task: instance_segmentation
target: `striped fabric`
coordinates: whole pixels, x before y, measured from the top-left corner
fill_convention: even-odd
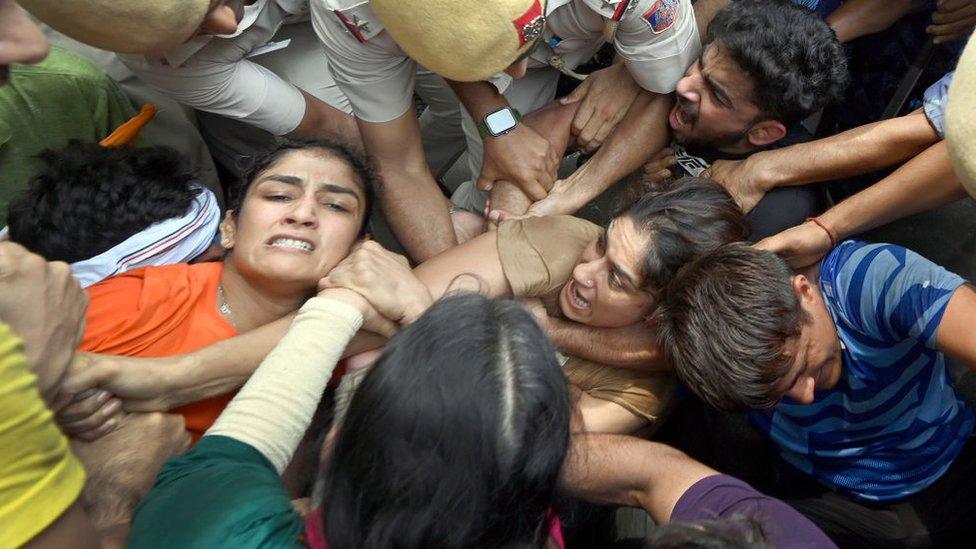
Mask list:
[[[816,393],[814,403],[802,406],[787,398],[770,412],[753,412],[752,419],[774,440],[784,461],[831,487],[856,498],[874,501],[895,501],[925,489],[946,471],[973,431],[975,417],[961,396],[954,391],[947,369],[946,357],[935,349],[935,335],[949,298],[965,281],[915,253],[895,245],[845,241],[823,260],[819,285],[843,346],[843,373],[836,387]]]

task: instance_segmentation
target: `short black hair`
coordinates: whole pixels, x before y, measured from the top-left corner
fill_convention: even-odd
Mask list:
[[[719,410],[736,411],[773,408],[783,396],[774,386],[792,369],[794,358],[783,353],[787,341],[798,336],[806,316],[792,287],[792,272],[786,262],[771,252],[742,243],[733,243],[721,247],[686,265],[669,285],[655,314],[659,347],[681,380],[706,403]]]
[[[169,147],[138,147],[106,148],[96,144],[73,140],[61,150],[48,149],[39,154],[40,166],[28,189],[9,204],[8,221],[10,238],[50,261],[74,262],[84,260],[104,252],[133,235],[158,222],[185,215],[202,189],[192,184],[196,178],[189,164],[181,154]]]
[[[788,125],[797,123],[826,105],[840,99],[849,79],[846,55],[833,30],[814,12],[785,0],[738,0],[719,12],[709,26],[705,45],[717,44],[734,59],[751,78],[754,84],[754,101],[764,116]]]
[[[247,193],[257,176],[291,152],[305,150],[318,150],[347,164],[358,179],[362,187],[365,199],[363,220],[359,233],[364,234],[369,218],[377,180],[375,172],[365,158],[348,145],[336,141],[324,139],[314,139],[312,140],[285,140],[272,149],[256,156],[251,164],[243,173],[239,181],[227,189],[227,209],[236,215],[240,208]]]

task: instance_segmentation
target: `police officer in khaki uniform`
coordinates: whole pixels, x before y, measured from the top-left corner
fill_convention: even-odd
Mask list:
[[[337,85],[347,93],[368,150],[377,163],[386,183],[381,199],[394,231],[413,257],[422,260],[456,243],[448,211],[449,206],[420,159],[415,123],[409,115],[411,82],[418,62],[449,80],[486,135],[487,166],[482,171],[480,133],[474,120],[467,120],[466,131],[473,172],[513,181],[536,197],[553,185],[558,158],[546,140],[518,120],[523,112],[528,113],[552,101],[559,73],[551,64],[567,72],[593,55],[607,36],[615,42],[628,78],[655,93],[668,93],[700,50],[693,14],[687,0],[648,0],[609,2],[592,0],[509,0],[489,2],[451,0],[328,0],[312,4],[313,23],[326,49]],[[547,31],[547,16],[554,26]]]
[[[530,155],[543,159],[546,144],[527,127],[505,123],[553,102],[559,72],[582,78],[572,70],[588,60],[607,42],[613,43],[616,54],[614,66],[590,75],[569,98],[581,102],[572,125],[576,142],[585,152],[594,152],[624,119],[654,120],[654,112],[667,108],[664,95],[672,93],[678,80],[701,51],[695,18],[689,0],[549,0],[546,4],[547,17],[540,42],[529,55],[526,77],[493,88],[488,82],[453,85],[468,113],[464,126],[471,152],[484,150],[484,160],[473,154],[472,172],[481,173],[476,186],[483,190],[493,188],[496,181],[514,182],[532,200],[544,199],[555,184],[557,192],[568,195],[572,186],[588,186],[586,197],[591,198],[640,165],[645,148],[649,154],[651,147],[634,147],[648,138],[637,125],[629,127],[630,137],[619,136],[613,151],[599,151],[590,162],[589,170],[576,173],[573,181],[555,182],[555,166],[532,161]],[[483,197],[469,185],[455,193],[455,200],[460,206],[475,209],[483,208]],[[571,213],[588,200],[584,200],[570,208],[549,208],[546,214]],[[492,194],[493,207],[510,208]]]

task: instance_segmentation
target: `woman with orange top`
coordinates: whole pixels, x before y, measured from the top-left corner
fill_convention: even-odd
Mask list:
[[[297,310],[313,294],[320,279],[347,256],[365,227],[371,192],[371,174],[363,161],[341,145],[325,142],[288,143],[258,159],[240,186],[229,193],[227,214],[220,227],[222,246],[227,250],[222,262],[148,267],[106,280],[87,289],[91,299],[81,351],[138,357],[160,357],[186,353],[277,320]],[[212,424],[233,395],[227,394],[174,408],[186,418],[187,427],[195,441]],[[121,407],[121,401],[99,402],[102,416],[114,415]],[[85,434],[92,439],[114,428],[113,419]],[[80,431],[67,421],[66,430]]]

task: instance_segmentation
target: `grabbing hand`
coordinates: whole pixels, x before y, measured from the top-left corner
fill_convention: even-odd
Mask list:
[[[83,334],[88,297],[74,278],[67,264],[62,262],[48,262],[43,258],[12,242],[0,242],[0,321],[9,325],[13,333],[23,340],[27,357],[34,372],[38,378],[38,385],[44,397],[50,404]]]
[[[702,173],[703,177],[710,178],[723,186],[739,206],[744,214],[748,214],[765,195],[766,191],[760,182],[760,177],[754,164],[748,159],[742,160],[717,160],[707,169]]]
[[[646,185],[653,186],[657,185],[672,177],[670,169],[677,161],[675,153],[671,148],[664,147],[642,167],[642,183]]]
[[[67,404],[56,409],[56,420],[68,434],[90,441],[106,435],[116,427],[122,418],[120,411],[138,412],[167,411],[174,406],[167,399],[167,375],[177,371],[179,364],[179,357],[144,358],[78,353],[67,373],[60,388],[59,401]]]
[[[550,142],[525,124],[519,123],[507,134],[496,137],[487,137],[484,141],[484,157],[482,170],[476,186],[481,190],[486,191],[491,190],[497,180],[511,181],[533,200],[539,200],[546,196],[555,179],[560,158],[552,147]]]
[[[557,180],[548,196],[543,199],[532,204],[528,210],[526,216],[542,216],[567,215],[575,213],[596,196],[591,185],[588,189],[586,179],[581,176],[582,171],[580,170],[565,179]]]
[[[761,240],[755,244],[755,247],[773,252],[782,257],[792,268],[797,269],[812,265],[824,257],[831,249],[831,241],[826,231],[812,221],[808,221],[802,224]]]
[[[935,11],[932,17],[932,24],[925,29],[933,38],[934,43],[939,44],[971,35],[976,27],[976,0],[939,0]]]
[[[607,68],[592,72],[570,95],[559,100],[559,104],[566,105],[582,101],[572,122],[571,132],[576,138],[577,144],[584,153],[590,154],[600,147],[617,125],[624,117],[640,90],[624,63],[616,63]]]
[[[396,331],[396,325],[403,326],[412,322],[424,312],[432,301],[429,291],[414,275],[404,257],[388,251],[374,241],[366,241],[356,247],[352,253],[319,282],[319,296],[328,296],[335,290],[345,289],[356,293],[366,301],[366,310],[360,309],[364,315],[364,328],[387,336]]]

